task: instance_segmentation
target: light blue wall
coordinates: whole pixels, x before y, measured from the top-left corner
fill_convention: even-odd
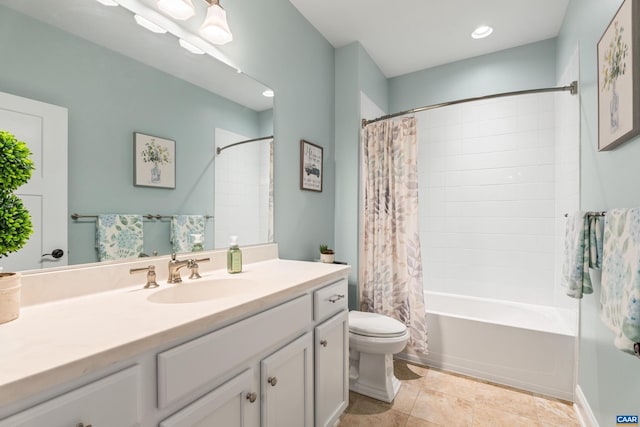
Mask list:
[[[384,109],[388,102],[387,79],[358,42],[335,50],[335,114],[336,154],[335,227],[335,247],[337,259],[348,262],[353,268],[349,278],[349,304],[352,309],[357,308],[358,247],[359,235],[358,237],[359,144],[361,108],[360,103],[360,91],[364,92]]]
[[[610,152],[597,152],[597,66],[596,47],[599,39],[622,1],[571,0],[558,41],[558,72],[563,69],[575,48],[579,44],[580,68],[581,141],[581,210],[606,210],[611,208],[640,206],[640,194],[637,190],[637,184],[640,180],[640,168],[637,163],[640,158],[640,138],[629,141]],[[581,301],[580,352],[578,384],[601,427],[615,425],[615,415],[640,415],[640,376],[639,361],[635,358],[616,350],[613,344],[613,335],[604,325],[598,315],[598,289],[594,294],[585,296]]]
[[[556,39],[547,40],[447,64],[389,79],[389,102],[390,112],[402,111],[417,107],[448,101],[497,93],[551,86],[555,86],[555,67]]]
[[[0,91],[6,92],[66,107],[69,111],[69,188],[68,211],[82,214],[111,213],[167,214],[180,213],[213,214],[213,142],[215,126],[250,136],[258,136],[258,113],[128,58],[4,8],[0,6],[0,55],[2,62],[0,73]],[[133,187],[133,135],[135,131],[176,140],[176,190]],[[69,220],[69,263],[95,262],[95,220],[77,222]],[[145,221],[145,252],[170,253],[169,226],[167,221]],[[208,245],[212,245],[213,226],[209,226]]]
[[[288,0],[243,0],[224,2],[234,36],[233,42],[221,47],[222,51],[239,65],[242,70],[273,89],[275,93],[274,124],[276,138],[275,145],[275,236],[282,258],[311,260],[319,258],[318,245],[323,242],[334,246],[334,194],[335,186],[334,147],[334,49],[304,18]],[[299,189],[300,138],[324,147],[323,193],[304,191]]]

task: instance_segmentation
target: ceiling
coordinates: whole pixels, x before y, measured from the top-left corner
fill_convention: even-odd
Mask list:
[[[551,38],[557,36],[562,24],[569,0],[401,0],[393,1],[371,0],[289,0],[306,19],[337,49],[358,40],[387,77],[392,77],[472,57]],[[495,30],[488,38],[478,40],[470,38],[470,33],[479,25],[491,25]]]

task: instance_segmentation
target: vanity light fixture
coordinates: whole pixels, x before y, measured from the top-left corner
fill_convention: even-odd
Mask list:
[[[475,39],[479,39],[487,37],[493,32],[493,28],[491,26],[483,25],[478,27],[471,33],[471,37]]]
[[[264,96],[269,98],[274,97],[274,91],[270,89],[268,89],[262,92],[263,97]]]
[[[180,20],[185,20],[190,18],[195,15],[195,9],[191,0],[158,0],[157,3],[159,9],[169,15],[175,19]]]
[[[200,28],[200,32],[202,36],[214,44],[221,45],[231,42],[233,38],[227,21],[226,12],[220,5],[218,0],[206,0],[210,5],[207,10],[206,18]]]
[[[183,39],[179,39],[179,43],[181,47],[194,54],[201,55],[205,53],[203,50],[190,43]]]
[[[119,5],[116,1],[112,0],[95,0],[97,1],[103,5],[106,6],[117,6]]]
[[[141,26],[152,32],[160,34],[163,34],[167,32],[167,30],[140,15],[136,14],[134,16],[135,21]]]

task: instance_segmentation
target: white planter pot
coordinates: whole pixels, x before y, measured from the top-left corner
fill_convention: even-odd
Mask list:
[[[333,263],[334,261],[334,254],[322,254],[321,252],[321,261],[325,263]]]
[[[14,320],[19,317],[20,305],[20,292],[21,288],[20,273],[0,273],[0,324]]]

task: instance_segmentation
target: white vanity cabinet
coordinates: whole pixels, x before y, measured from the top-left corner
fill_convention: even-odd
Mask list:
[[[349,388],[348,377],[348,326],[347,281],[343,280],[318,290],[314,294],[314,319],[323,323],[315,327],[315,339],[314,343],[315,355],[315,427],[334,426],[342,413],[348,405]]]
[[[59,396],[14,415],[0,421],[0,427],[73,427],[80,426],[105,427],[110,426],[129,427],[138,426],[141,420],[140,401],[140,367],[136,365]]]

